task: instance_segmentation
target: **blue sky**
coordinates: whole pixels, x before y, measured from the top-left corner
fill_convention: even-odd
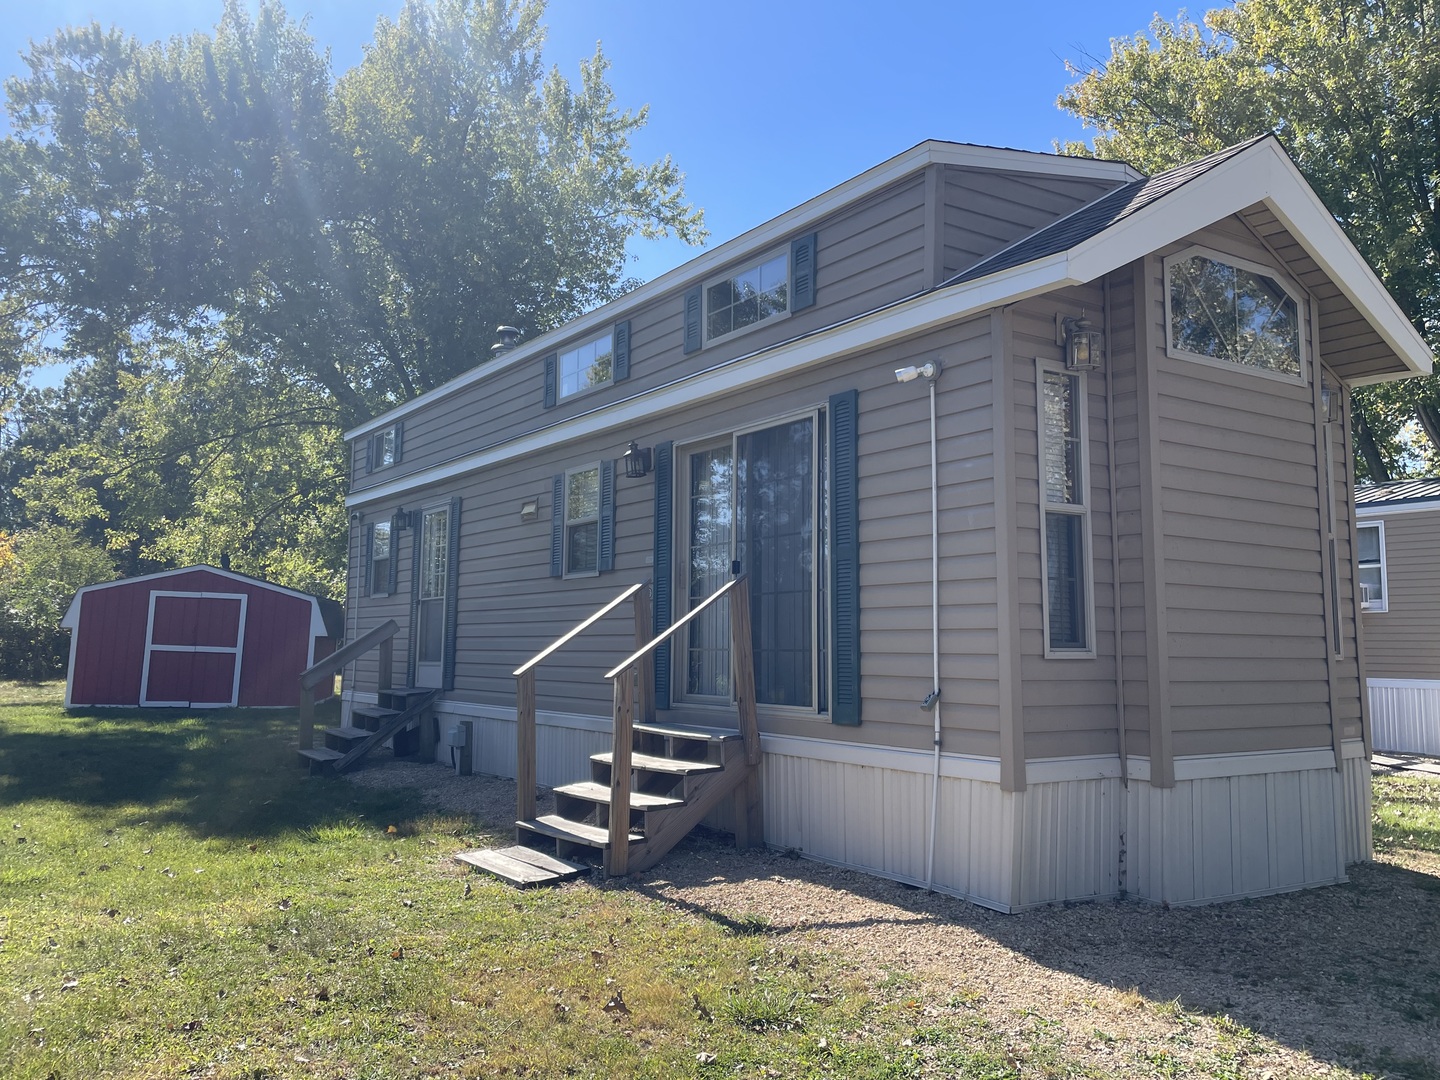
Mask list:
[[[1055,140],[1084,137],[1079,123],[1053,105],[1068,81],[1064,60],[1108,56],[1110,39],[1145,30],[1156,10],[1172,18],[1177,7],[1156,7],[1154,0],[972,2],[737,0],[714,4],[667,0],[550,0],[545,60],[572,78],[599,41],[612,64],[610,80],[622,108],[650,107],[648,126],[634,139],[634,154],[645,161],[669,153],[684,172],[689,200],[705,209],[711,244],[722,242],[927,138],[1045,151]],[[149,41],[214,26],[222,7],[219,0],[0,0],[0,76],[23,73],[21,56],[30,40],[46,38],[59,25],[97,20]],[[311,33],[331,52],[337,74],[357,62],[379,15],[394,17],[401,0],[291,0],[286,8],[297,17],[308,13]],[[697,254],[683,244],[662,241],[633,243],[629,274],[647,280]]]

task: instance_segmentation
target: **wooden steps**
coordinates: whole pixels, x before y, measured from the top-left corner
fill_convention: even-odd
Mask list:
[[[456,853],[456,860],[520,888],[556,883],[573,878],[590,869],[586,865],[556,858],[528,847],[515,846],[496,850],[480,850]]]
[[[534,819],[516,823],[519,827],[539,835],[550,837],[565,843],[582,845],[602,849],[609,844],[609,829],[551,814],[541,815]],[[643,835],[632,831],[628,836],[632,844],[644,840]]]
[[[553,790],[557,797],[569,797],[608,805],[610,798],[610,787],[590,781],[561,785]],[[638,791],[632,791],[630,797],[631,810],[650,810],[680,806],[684,804],[683,799],[664,796]]]
[[[345,756],[340,752],[328,747],[305,748],[298,751],[301,765],[312,772],[329,770],[335,761]]]

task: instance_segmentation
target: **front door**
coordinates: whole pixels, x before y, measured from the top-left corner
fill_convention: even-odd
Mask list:
[[[438,688],[442,686],[448,578],[449,532],[449,507],[440,507],[422,512],[418,563],[415,571],[419,575],[418,604],[416,615],[416,687]]]
[[[688,611],[721,586],[735,567],[746,574],[750,605],[757,702],[815,713],[825,709],[824,619],[817,617],[825,602],[822,570],[827,550],[820,501],[824,487],[819,414],[812,413],[770,426],[739,432],[724,440],[687,449],[683,458],[685,493],[685,592]],[[728,606],[722,601],[686,627],[684,647],[677,659],[684,666],[676,681],[689,701],[727,703],[732,699]]]

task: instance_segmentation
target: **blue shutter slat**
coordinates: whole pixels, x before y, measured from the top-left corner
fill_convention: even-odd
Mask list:
[[[556,405],[558,392],[557,355],[552,353],[544,357],[544,385],[543,408],[550,408]]]
[[[373,436],[367,436],[364,443],[364,471],[367,475],[373,471],[373,448],[374,440]]]
[[[563,505],[564,473],[554,475],[552,491],[552,520],[550,564],[550,577],[563,577],[563,541],[564,509]]]
[[[702,300],[701,287],[697,286],[686,292],[684,299],[684,353],[688,354],[699,350],[703,345],[702,330]]]
[[[790,275],[790,310],[795,311],[807,308],[815,303],[815,262],[816,234],[812,233],[792,241]]]
[[[406,685],[413,688],[416,684],[416,672],[418,653],[418,639],[420,592],[420,568],[422,553],[420,524],[413,519],[420,511],[415,511],[412,515],[411,612],[409,627],[407,655],[407,672]],[[392,534],[392,559],[397,557],[396,537]]]
[[[858,472],[858,391],[852,390],[830,397],[829,416],[831,467],[831,593],[833,609],[831,680],[831,719],[834,724],[857,725],[861,722]]]
[[[630,320],[624,320],[615,324],[612,333],[613,361],[613,382],[628,380],[630,373]]]
[[[597,565],[597,570],[603,572],[612,570],[614,565],[615,527],[615,463],[613,459],[602,461],[600,469],[600,486],[599,531]]]
[[[667,441],[654,446],[655,490],[653,578],[652,584],[653,626],[656,635],[669,628],[672,620],[673,528],[673,442]],[[671,695],[670,640],[657,647],[655,655],[655,691],[657,708],[669,708]]]
[[[393,449],[393,464],[398,465],[401,461],[402,455],[403,433],[403,421],[397,421],[394,426]]]
[[[399,539],[392,524],[389,535],[389,563],[387,587],[389,595],[394,596],[398,590],[398,547]]]
[[[457,633],[459,549],[461,497],[451,497],[448,519],[448,534],[446,597],[444,618],[445,622],[442,662],[442,689],[454,690]]]
[[[364,549],[364,555],[361,563],[363,579],[361,586],[361,596],[371,596],[371,584],[373,577],[374,523],[365,526],[363,541]]]

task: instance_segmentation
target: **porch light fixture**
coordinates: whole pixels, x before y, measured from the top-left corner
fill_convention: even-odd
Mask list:
[[[635,479],[642,478],[648,474],[652,467],[652,449],[648,447],[639,447],[635,441],[631,440],[623,457],[625,466],[625,474],[627,478]]]
[[[410,514],[402,507],[397,508],[391,520],[392,531],[397,534],[409,528],[410,524]]]
[[[1325,369],[1321,367],[1321,406],[1325,423],[1331,423],[1340,421],[1342,414],[1343,393],[1341,387],[1332,384]]]
[[[1060,329],[1063,335],[1066,368],[1073,371],[1096,371],[1102,366],[1104,355],[1104,333],[1091,328],[1089,320],[1083,316],[1078,319],[1066,317],[1060,319]]]
[[[520,509],[520,518],[522,522],[529,522],[538,519],[538,507],[539,499],[531,497],[525,500]]]

